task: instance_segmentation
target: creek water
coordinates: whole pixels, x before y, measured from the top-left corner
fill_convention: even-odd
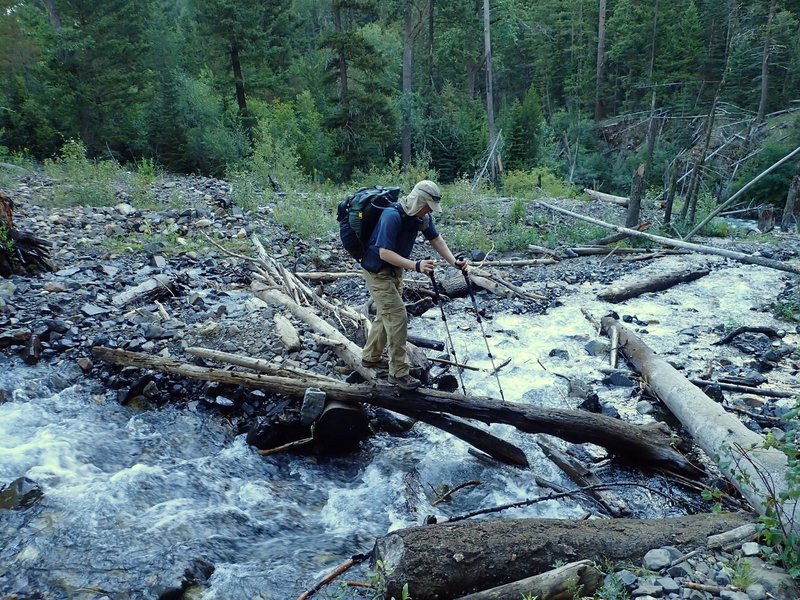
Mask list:
[[[197,574],[210,564],[215,566],[206,583],[190,594],[193,599],[294,599],[326,572],[353,554],[369,551],[375,538],[393,529],[420,524],[427,514],[446,517],[547,494],[534,483],[534,475],[566,487],[575,487],[541,453],[533,437],[496,424],[489,431],[523,448],[532,464],[531,471],[490,464],[471,454],[466,444],[434,428],[419,424],[405,436],[376,435],[349,457],[321,459],[286,454],[261,457],[221,421],[192,405],[141,412],[121,405],[96,382],[76,377],[71,367],[29,367],[0,354],[0,389],[11,390],[10,398],[0,405],[0,483],[25,476],[37,482],[45,492],[39,502],[21,510],[0,510],[0,594],[59,599],[152,599],[179,582],[187,569]],[[587,283],[542,315],[497,313],[483,323],[496,364],[512,359],[498,374],[506,400],[573,409],[579,401],[567,396],[567,383],[560,375],[598,382],[608,359],[589,355],[583,346],[598,336],[580,309],[600,317],[612,307],[594,298],[601,286]],[[711,350],[712,326],[738,324],[779,326],[768,314],[751,310],[776,297],[785,274],[757,267],[725,265],[703,279],[657,294],[631,300],[615,309],[647,323],[641,335],[657,352],[701,363],[722,350]],[[497,379],[489,373],[490,360],[468,298],[447,304],[448,323],[459,361],[487,370],[463,372],[464,384],[469,394],[499,397]],[[682,491],[664,480],[608,464],[603,479],[641,482],[672,497],[672,501],[643,487],[619,491],[640,518],[683,514]],[[551,500],[500,513],[506,517],[581,517],[592,504],[567,499]],[[600,387],[595,388],[603,401],[613,404],[626,419],[645,423],[654,417],[638,414],[630,388]],[[412,332],[445,340],[439,310],[435,309],[412,321]],[[455,493],[451,501],[432,507],[433,488],[471,480],[482,482]],[[640,272],[671,271],[697,262],[696,256],[666,258]],[[347,575],[349,579],[368,579],[367,565]],[[696,327],[694,339],[688,345],[685,330]],[[565,350],[570,358],[549,355],[552,349]],[[335,588],[320,597],[336,598]]]

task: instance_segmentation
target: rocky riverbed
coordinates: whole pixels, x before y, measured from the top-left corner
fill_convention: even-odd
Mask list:
[[[246,261],[234,254],[251,254],[249,236],[256,234],[273,257],[291,271],[347,271],[355,266],[334,238],[310,241],[297,239],[271,218],[271,205],[247,212],[233,204],[228,183],[202,177],[168,178],[154,186],[155,198],[166,208],[137,210],[122,193],[116,206],[52,208],[48,203],[52,182],[40,176],[20,176],[8,192],[15,202],[15,226],[52,242],[53,272],[0,280],[0,349],[9,356],[19,356],[32,365],[45,363],[59,368],[65,387],[80,377],[100,381],[111,400],[145,409],[171,404],[184,405],[218,416],[234,434],[251,431],[262,416],[298,408],[268,393],[114,367],[95,360],[90,350],[97,345],[184,359],[187,346],[200,346],[298,366],[323,374],[341,376],[346,369],[328,348],[305,342],[301,351],[287,352],[272,327],[276,309],[251,295],[252,270]],[[796,592],[782,570],[767,563],[768,551],[749,540],[733,548],[700,551],[689,556],[673,548],[655,549],[642,564],[619,570],[606,587],[639,598],[728,599],[796,598]],[[583,285],[614,282],[645,264],[586,257],[561,261],[557,265],[516,268],[505,275],[516,284],[544,297],[537,301],[479,295],[488,312],[544,314]],[[798,358],[793,336],[779,342],[753,334],[740,340],[740,347],[753,354],[752,364],[769,361],[768,368],[787,371],[786,382],[797,376]],[[324,284],[324,291],[354,306],[367,300],[363,284],[356,278]],[[764,246],[738,241],[734,248],[783,260],[797,254],[791,239]],[[767,402],[748,409],[750,426],[761,429],[760,416],[774,419],[788,409],[785,404]],[[169,282],[141,301],[130,293],[146,281]],[[776,298],[798,284],[788,277],[784,290],[776,290]],[[301,322],[294,323],[302,335],[307,329]],[[206,235],[228,250],[209,244]],[[0,404],[9,391],[0,389]],[[766,297],[762,310],[768,311],[770,300]],[[785,325],[793,335],[797,325]],[[578,202],[560,201],[571,208]]]

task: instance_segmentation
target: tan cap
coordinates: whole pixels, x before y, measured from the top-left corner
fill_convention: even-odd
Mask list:
[[[441,194],[437,185],[437,184],[429,180],[422,180],[416,184],[412,191],[412,195],[416,192],[417,197],[424,200],[434,213],[442,213],[441,202]]]

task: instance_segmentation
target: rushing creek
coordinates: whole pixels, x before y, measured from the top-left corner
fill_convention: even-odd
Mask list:
[[[470,453],[467,444],[422,423],[404,436],[377,435],[363,444],[359,452],[347,457],[321,459],[285,454],[261,457],[218,418],[210,416],[193,404],[144,412],[120,405],[111,393],[73,373],[71,367],[28,366],[0,354],[0,390],[11,390],[10,397],[0,405],[0,484],[25,476],[40,484],[44,493],[40,502],[21,510],[0,510],[0,594],[26,596],[37,590],[47,599],[154,598],[179,583],[186,571],[213,573],[193,598],[234,600],[295,598],[326,572],[353,554],[369,551],[375,538],[397,528],[421,524],[427,514],[443,519],[474,510],[547,494],[533,482],[533,474],[566,487],[575,487],[540,451],[533,437],[506,426],[492,425],[491,432],[523,448],[532,464],[531,471],[486,463]],[[583,346],[599,337],[580,309],[601,317],[611,307],[594,298],[599,286],[585,284],[543,315],[496,314],[483,322],[496,363],[512,359],[498,374],[507,401],[574,409],[579,400],[567,396],[565,376],[598,382],[608,359],[589,355]],[[766,313],[751,310],[775,298],[785,274],[757,267],[725,264],[709,259],[719,267],[709,276],[662,293],[633,299],[614,309],[646,323],[642,337],[656,351],[696,365],[725,350],[712,350],[708,344],[719,337],[710,327],[723,324],[781,326]],[[467,298],[447,304],[448,323],[459,360],[487,370],[463,372],[464,384],[469,394],[500,397],[488,354]],[[655,477],[608,464],[600,473],[605,480],[639,481],[673,496],[675,502],[639,487],[619,491],[640,518],[682,514],[682,491]],[[582,517],[590,503],[553,499],[499,514],[508,517]],[[595,386],[602,401],[613,404],[625,419],[644,424],[654,417],[639,414],[630,388]],[[444,340],[445,335],[438,308],[412,321],[412,333]],[[455,493],[451,501],[432,507],[433,488],[471,480],[482,482]],[[670,257],[651,267],[653,273],[692,265],[698,257]],[[681,331],[699,326],[701,333],[689,346]],[[368,565],[347,575],[352,579],[369,579]],[[569,357],[549,355],[552,349],[565,350]]]

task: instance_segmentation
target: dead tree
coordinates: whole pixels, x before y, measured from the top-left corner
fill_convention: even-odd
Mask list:
[[[548,519],[521,519],[468,521],[405,529],[393,532],[377,540],[373,550],[373,562],[381,561],[386,571],[386,598],[399,597],[403,586],[407,583],[412,597],[439,598],[453,598],[548,571],[554,562],[586,559],[598,562],[606,560],[613,562],[624,561],[639,564],[646,553],[653,548],[666,545],[688,548],[705,546],[708,535],[721,533],[742,525],[745,521],[741,515],[733,514],[714,515],[703,514],[669,519],[644,520],[624,519],[579,521]]]
[[[774,509],[783,523],[796,532],[800,531],[800,520],[794,519],[800,505],[797,499],[782,500],[781,495],[788,490],[787,475],[788,471],[787,456],[778,450],[766,448],[764,437],[750,430],[737,418],[725,412],[722,407],[707,396],[666,361],[658,356],[631,331],[612,317],[603,317],[602,328],[608,333],[616,329],[620,348],[633,366],[640,373],[656,396],[665,404],[708,456],[716,456],[718,465],[728,479],[761,514]]]
[[[92,351],[97,357],[111,363],[159,371],[196,379],[266,390],[292,397],[302,397],[308,387],[318,387],[325,391],[329,400],[353,403],[366,403],[403,414],[418,416],[423,413],[443,413],[488,424],[496,423],[510,425],[525,433],[546,433],[574,443],[592,443],[604,447],[618,458],[643,466],[662,467],[696,476],[702,472],[672,446],[674,440],[668,427],[662,423],[634,425],[607,416],[579,411],[539,407],[480,397],[471,397],[430,389],[420,389],[413,392],[403,392],[390,385],[355,385],[325,377],[278,376],[264,363],[259,374],[202,367],[167,358],[96,346]],[[498,456],[508,454],[506,450],[498,449]]]
[[[690,282],[701,278],[709,274],[711,270],[705,269],[698,270],[685,270],[680,272],[668,274],[644,281],[638,281],[625,286],[614,286],[602,291],[598,294],[598,298],[605,301],[613,303],[619,303],[631,298],[639,296],[645,293],[663,291],[681,283]]]
[[[781,230],[787,232],[800,228],[800,203],[798,203],[798,195],[800,192],[800,175],[794,175],[792,179],[783,212],[781,223]]]

